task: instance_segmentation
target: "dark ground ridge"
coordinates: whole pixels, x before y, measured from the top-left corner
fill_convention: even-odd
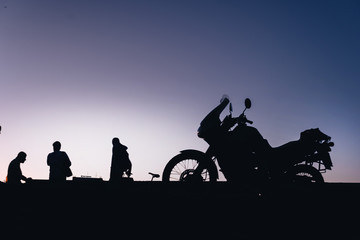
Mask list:
[[[277,184],[255,185],[232,185],[226,182],[206,183],[192,185],[179,182],[166,183],[159,181],[149,182],[141,181],[113,183],[91,179],[77,181],[69,181],[63,185],[55,185],[43,180],[34,180],[32,184],[24,184],[20,186],[10,186],[6,184],[0,184],[0,205],[2,209],[0,228],[16,237],[45,237],[84,238],[91,237],[119,239],[127,238],[174,239],[203,239],[207,238],[238,239],[360,239],[359,221],[360,211],[360,183],[328,183],[317,185],[295,185]]]

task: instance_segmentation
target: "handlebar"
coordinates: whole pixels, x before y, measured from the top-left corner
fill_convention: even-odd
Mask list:
[[[232,128],[235,124],[244,124],[248,123],[249,124],[253,124],[253,121],[248,120],[244,114],[242,114],[238,117],[233,118],[231,115],[227,115],[223,120],[221,124],[221,128],[226,131],[227,131]]]
[[[253,124],[253,121],[247,119],[247,118],[243,112],[237,119],[238,119],[238,123],[246,123]]]

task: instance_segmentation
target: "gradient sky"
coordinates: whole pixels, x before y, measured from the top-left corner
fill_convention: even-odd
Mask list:
[[[167,162],[182,149],[192,148],[205,151],[208,145],[195,134],[200,122],[219,101],[223,94],[229,94],[237,116],[244,108],[243,101],[247,96],[253,100],[253,107],[246,114],[272,146],[278,146],[290,141],[299,139],[300,132],[306,129],[319,127],[321,131],[331,136],[336,145],[331,153],[334,169],[324,174],[325,180],[333,182],[360,182],[359,140],[360,132],[360,86],[360,1],[313,1],[270,1],[152,0],[105,1],[55,0],[0,0],[0,124],[3,128],[0,138],[0,181],[5,179],[9,162],[22,150],[28,154],[27,161],[22,166],[23,174],[34,179],[47,179],[49,170],[46,161],[47,154],[52,151],[52,142],[59,140],[73,163],[72,170],[75,176],[87,175],[108,180],[110,171],[112,137],[119,137],[121,142],[128,147],[135,180],[150,180],[149,171],[161,174]]]

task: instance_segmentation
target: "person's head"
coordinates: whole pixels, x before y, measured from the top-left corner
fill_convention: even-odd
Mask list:
[[[54,151],[59,151],[61,148],[61,143],[59,141],[55,141],[53,144],[53,147]]]
[[[120,144],[119,138],[116,137],[112,139],[112,144],[115,145]]]
[[[16,159],[22,163],[23,163],[27,160],[26,159],[27,154],[25,152],[21,151],[22,152],[19,152],[16,158]]]

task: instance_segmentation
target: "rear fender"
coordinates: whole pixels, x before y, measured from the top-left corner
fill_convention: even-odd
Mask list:
[[[216,165],[212,159],[206,154],[205,153],[198,150],[190,149],[185,150],[179,151],[183,154],[189,156],[189,158],[198,159],[205,162],[202,162],[207,166],[208,170],[214,172],[216,175],[216,179],[220,178],[219,177],[218,174],[218,170]]]

